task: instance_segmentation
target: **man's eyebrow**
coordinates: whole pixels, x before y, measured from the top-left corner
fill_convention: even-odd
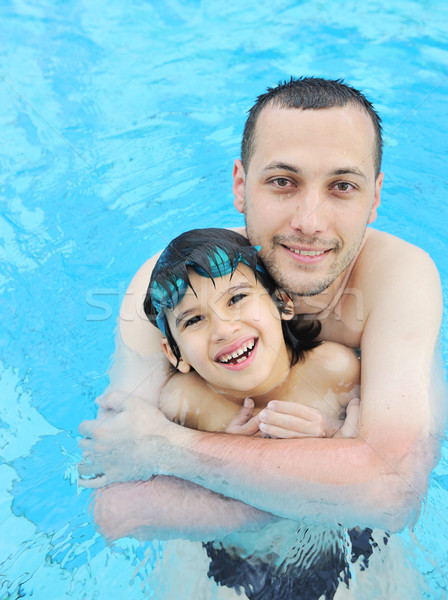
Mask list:
[[[262,170],[265,171],[272,171],[279,170],[288,171],[292,172],[296,174],[300,174],[303,172],[299,168],[293,165],[287,163],[279,162],[272,162],[265,166]]]
[[[349,166],[351,167],[345,167],[336,169],[328,175],[332,176],[355,175],[367,181],[368,179],[365,173],[356,167]]]

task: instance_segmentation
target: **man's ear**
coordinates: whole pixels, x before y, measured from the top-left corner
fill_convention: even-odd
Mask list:
[[[191,367],[187,362],[180,358],[179,363],[177,363],[177,359],[174,354],[166,338],[162,338],[161,341],[162,349],[165,355],[171,364],[175,367],[182,373],[186,374],[190,371]]]
[[[369,224],[375,221],[377,217],[377,210],[380,204],[381,199],[380,194],[384,176],[384,173],[380,172],[376,180],[375,185],[375,192],[374,201],[372,205],[369,217],[368,224]]]
[[[286,292],[281,290],[277,290],[277,294],[281,299],[283,303],[284,310],[281,312],[281,316],[282,320],[290,320],[294,317],[295,311],[293,301]]]
[[[237,159],[234,163],[233,174],[233,181],[234,205],[238,212],[243,213],[244,211],[244,200],[245,178],[245,174],[243,166],[241,160]]]

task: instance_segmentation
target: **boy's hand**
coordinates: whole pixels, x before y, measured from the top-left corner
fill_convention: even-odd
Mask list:
[[[277,401],[271,401],[265,409],[259,413],[258,417],[260,422],[259,428],[262,433],[274,438],[319,437],[333,437],[344,425],[344,421],[326,416],[316,409],[298,403],[275,400]],[[347,430],[353,431],[352,426],[355,420],[355,405],[353,405],[353,417]],[[355,437],[352,435],[341,435],[340,437]]]
[[[250,398],[246,397],[244,401],[243,406],[231,421],[226,429],[226,433],[237,435],[243,435],[250,436],[260,433],[259,426],[259,415],[253,416],[254,401]]]

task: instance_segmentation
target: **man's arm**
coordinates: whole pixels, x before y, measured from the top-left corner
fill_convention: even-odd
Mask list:
[[[378,257],[379,264],[373,266],[370,272],[372,290],[363,290],[370,297],[362,343],[363,367],[362,375],[360,437],[352,439],[269,440],[190,431],[170,423],[154,411],[142,430],[139,460],[146,462],[147,475],[155,468],[160,473],[176,475],[280,516],[298,519],[303,516],[399,529],[419,507],[420,496],[425,490],[427,477],[434,460],[434,450],[431,444],[433,407],[429,384],[436,340],[441,318],[441,297],[438,276],[430,259],[416,248],[395,257]],[[132,413],[135,407],[134,398],[128,407]],[[104,453],[99,459],[108,462]]]
[[[207,486],[219,492],[224,489],[234,497],[281,516],[297,518],[301,515],[328,515],[342,522],[348,518],[363,524],[375,524],[397,530],[414,514],[426,489],[427,477],[434,462],[435,450],[433,446],[436,420],[443,426],[442,407],[435,404],[442,399],[429,387],[442,308],[440,284],[437,272],[429,257],[414,247],[407,246],[391,263],[388,248],[370,263],[370,289],[364,287],[366,317],[362,340],[361,419],[358,439],[349,440],[323,440],[319,439],[286,441],[280,440],[229,440],[220,436],[197,435],[187,440],[179,438],[180,442],[196,456],[196,471],[177,471],[178,476],[207,482]]]
[[[127,536],[132,536],[142,540],[187,539],[191,541],[221,540],[230,533],[256,531],[278,520],[273,515],[256,509],[237,500],[230,499],[188,481],[166,476],[157,476],[148,481],[129,482],[112,484],[96,492],[93,507],[95,523],[104,537],[110,541]]]
[[[109,486],[96,493],[93,505],[94,519],[103,534],[109,541],[130,535],[143,539],[167,539],[182,538],[194,540],[220,539],[229,533],[256,530],[276,520],[275,516],[181,479],[159,476],[147,481],[117,483]],[[129,285],[121,306],[114,361],[110,374],[110,384],[99,404],[98,416],[93,427],[93,435],[100,433],[100,424],[112,420],[125,410],[126,400],[134,395],[144,399],[153,406],[158,406],[160,392],[167,380],[171,366],[162,353],[160,344],[161,334],[148,320],[143,310],[143,302],[153,268],[160,254],[160,252],[142,265]],[[115,397],[114,410],[111,409],[110,397]]]

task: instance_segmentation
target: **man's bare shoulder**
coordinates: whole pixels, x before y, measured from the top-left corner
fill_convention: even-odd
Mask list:
[[[358,260],[362,262],[367,261],[382,261],[386,260],[390,264],[392,269],[397,263],[401,265],[410,261],[418,260],[418,264],[429,266],[434,264],[429,254],[419,247],[391,234],[371,228],[369,228],[366,236],[366,240],[359,257]]]
[[[160,344],[161,334],[149,321],[143,311],[143,305],[152,271],[161,253],[158,253],[142,265],[134,276],[124,296],[120,311],[119,324],[121,337],[125,344],[142,356],[148,356],[160,352]]]
[[[433,347],[433,339],[439,329],[442,312],[442,292],[439,272],[431,257],[421,248],[388,234],[372,230],[358,259],[357,271],[353,276],[350,286],[361,291],[364,322],[363,343],[379,335],[384,340],[387,332],[392,326],[395,333],[394,340],[398,339],[398,331],[403,339],[414,337],[422,342],[427,337],[429,345]]]
[[[364,300],[376,301],[380,295],[398,292],[400,288],[409,292],[414,289],[424,285],[431,294],[438,295],[440,290],[440,279],[437,268],[429,255],[424,250],[393,235],[369,228],[366,239],[352,272],[349,283],[349,287],[359,289],[367,293]]]

